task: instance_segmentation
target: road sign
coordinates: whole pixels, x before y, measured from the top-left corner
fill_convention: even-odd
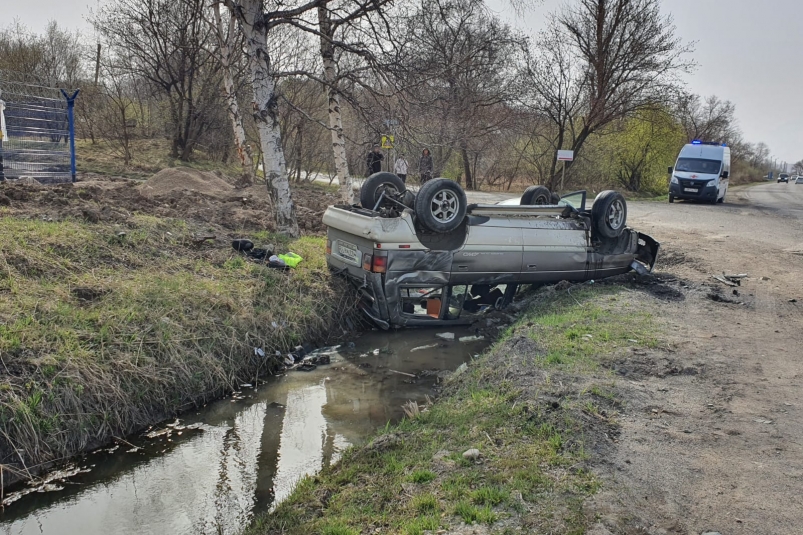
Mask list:
[[[381,138],[381,147],[384,149],[393,149],[394,147],[395,136],[391,135],[383,135]]]
[[[567,161],[571,162],[574,158],[574,154],[572,150],[558,150],[557,153],[557,160],[560,161]]]

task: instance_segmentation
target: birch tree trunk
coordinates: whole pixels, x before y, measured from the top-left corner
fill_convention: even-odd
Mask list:
[[[282,148],[277,107],[276,82],[272,75],[271,59],[268,51],[266,18],[260,0],[230,0],[231,6],[239,22],[245,38],[245,43],[249,66],[252,72],[254,99],[253,104],[255,121],[258,128],[264,163],[264,169],[268,190],[273,202],[279,232],[295,237],[299,236],[299,230],[295,208],[290,189],[285,158]]]
[[[220,11],[220,3],[213,3],[217,37],[220,49],[220,59],[223,69],[224,97],[227,102],[229,115],[232,125],[237,151],[243,171],[243,176],[249,183],[253,183],[254,175],[253,155],[247,141],[234,83],[234,75],[232,65],[232,48],[229,41],[234,34],[235,18],[233,14],[229,17],[228,32],[225,31]]]
[[[355,200],[352,177],[349,173],[343,131],[340,103],[340,96],[337,89],[336,68],[334,57],[334,47],[332,41],[334,31],[332,27],[330,13],[325,4],[318,6],[318,16],[320,31],[320,49],[323,62],[324,76],[328,100],[328,112],[336,174],[340,185],[341,198],[344,203],[353,204]]]

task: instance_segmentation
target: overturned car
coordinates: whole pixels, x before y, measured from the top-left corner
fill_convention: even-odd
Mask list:
[[[398,177],[390,173],[377,173],[367,179],[360,192],[360,205],[338,205],[327,208],[322,220],[328,228],[326,255],[329,268],[351,280],[360,295],[360,307],[380,328],[472,324],[487,308],[500,308],[508,304],[521,284],[548,284],[563,281],[587,281],[635,271],[646,273],[653,269],[660,246],[653,238],[626,227],[627,207],[625,199],[616,191],[605,191],[599,194],[588,211],[585,190],[559,197],[541,185],[529,188],[520,199],[493,205],[469,204],[460,185],[446,178],[427,181],[417,193],[410,192]]]

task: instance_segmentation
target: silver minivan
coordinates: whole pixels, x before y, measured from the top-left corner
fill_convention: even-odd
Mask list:
[[[591,211],[586,209],[586,191],[566,195],[554,204],[526,205],[465,205],[465,195],[459,185],[448,179],[435,179],[426,183],[413,199],[402,184],[392,191],[371,195],[362,198],[362,205],[341,205],[328,207],[322,221],[328,227],[326,257],[331,270],[348,278],[358,291],[363,312],[382,328],[473,323],[484,310],[503,307],[511,301],[520,284],[547,284],[562,281],[585,281],[626,273],[632,269],[645,274],[653,269],[660,245],[651,237],[626,227],[626,203],[620,194],[609,190],[598,196]],[[392,198],[382,209],[383,198]],[[545,200],[556,200],[547,192]],[[522,202],[533,198],[525,193]],[[370,177],[363,189],[371,185]]]

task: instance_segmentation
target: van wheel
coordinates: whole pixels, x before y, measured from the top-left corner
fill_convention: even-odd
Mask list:
[[[460,185],[449,179],[438,178],[427,181],[419,190],[415,200],[415,214],[421,225],[428,230],[440,233],[449,232],[459,227],[465,217],[467,209],[467,199],[464,191]]]
[[[361,188],[360,195],[360,203],[363,208],[373,210],[382,194],[382,193],[393,194],[403,193],[406,189],[404,182],[395,174],[387,172],[381,172],[374,174],[367,178]]]
[[[552,195],[547,187],[539,185],[527,187],[520,200],[520,205],[548,205],[551,203]]]
[[[627,215],[627,208],[625,198],[619,193],[612,190],[607,190],[598,194],[593,204],[591,213],[592,229],[599,236],[603,238],[616,238],[620,236],[626,225]]]
[[[669,194],[668,201],[670,203],[674,203],[675,199],[674,196],[670,195]]]

